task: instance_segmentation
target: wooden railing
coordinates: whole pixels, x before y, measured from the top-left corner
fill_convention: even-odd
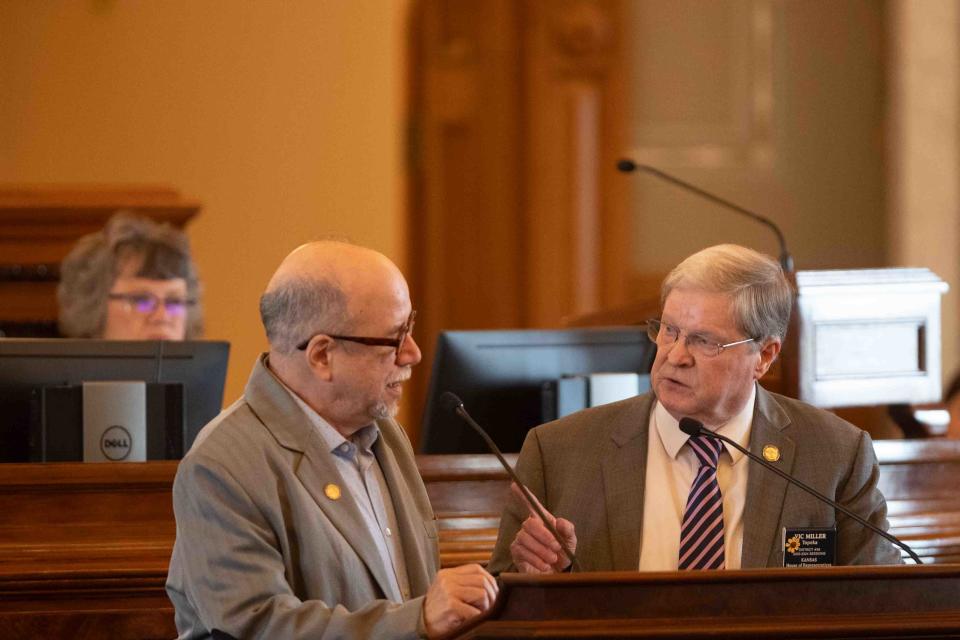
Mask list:
[[[960,563],[960,446],[960,440],[887,440],[874,443],[881,466],[879,486],[887,501],[891,532],[912,547],[925,563]]]
[[[506,473],[492,455],[418,455],[418,465],[439,523],[441,564],[446,567],[475,562],[485,564],[489,559],[496,539],[501,511],[509,492],[509,481]],[[511,464],[515,463],[516,454],[507,454],[506,457]]]

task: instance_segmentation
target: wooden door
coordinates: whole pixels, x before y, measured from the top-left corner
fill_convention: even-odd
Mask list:
[[[411,282],[418,315],[418,336],[425,354],[413,387],[411,415],[419,417],[436,335],[440,330],[559,326],[565,317],[624,302],[620,280],[608,277],[621,257],[619,243],[609,239],[623,234],[625,198],[626,193],[614,167],[624,129],[620,8],[616,1],[423,0],[415,5],[412,26],[412,115]]]

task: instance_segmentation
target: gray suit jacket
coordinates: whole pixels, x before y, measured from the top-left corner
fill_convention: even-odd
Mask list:
[[[531,430],[526,439],[517,464],[518,475],[551,512],[574,522],[578,540],[576,555],[584,571],[620,570],[635,571],[639,565],[650,410],[656,398],[649,394],[582,411]],[[878,466],[869,435],[836,416],[800,402],[758,388],[749,449],[759,455],[766,444],[776,445],[782,454],[777,466],[885,530],[887,526],[885,501],[877,488]],[[744,519],[743,568],[783,566],[781,531],[783,526],[820,527],[838,524],[837,564],[899,564],[900,555],[895,546],[761,466],[754,464],[749,471]],[[489,568],[490,572],[513,571],[509,548],[527,511],[513,500],[503,512],[497,544]]]
[[[353,498],[345,492],[337,501],[324,494],[326,484],[345,485],[318,432],[260,358],[254,368],[243,397],[205,427],[177,471],[173,494],[177,533],[167,584],[181,638],[207,638],[215,628],[238,638],[419,638],[422,600],[439,567],[436,522],[406,434],[393,420],[378,421],[381,436],[373,446],[394,504],[413,599],[398,605],[385,599],[388,576]]]

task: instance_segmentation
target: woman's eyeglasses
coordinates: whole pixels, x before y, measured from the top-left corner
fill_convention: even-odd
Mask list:
[[[152,293],[108,293],[108,300],[121,301],[127,304],[129,308],[145,315],[153,314],[162,303],[167,314],[173,316],[181,316],[185,315],[187,308],[196,304],[195,300],[176,297],[161,298]]]

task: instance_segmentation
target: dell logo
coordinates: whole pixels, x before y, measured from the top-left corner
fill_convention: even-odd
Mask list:
[[[126,459],[130,455],[132,448],[132,439],[129,432],[123,427],[118,425],[114,425],[105,430],[101,436],[100,441],[100,448],[103,455],[108,459],[114,461],[118,461]]]

